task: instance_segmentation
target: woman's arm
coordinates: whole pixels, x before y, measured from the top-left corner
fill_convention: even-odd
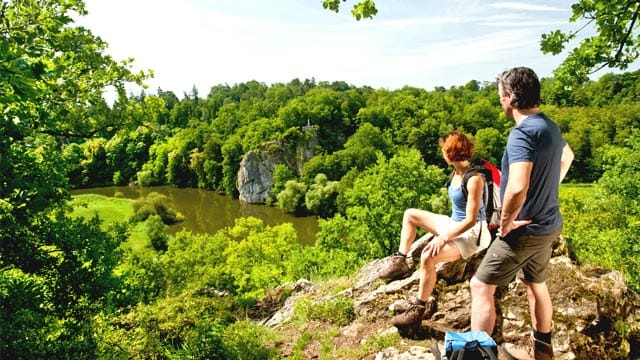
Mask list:
[[[479,174],[475,174],[470,177],[467,182],[467,192],[468,190],[466,209],[466,215],[464,220],[458,223],[455,227],[451,228],[447,234],[442,234],[446,240],[454,239],[475,225],[477,221],[477,217],[483,200],[483,196],[484,182],[483,177]]]

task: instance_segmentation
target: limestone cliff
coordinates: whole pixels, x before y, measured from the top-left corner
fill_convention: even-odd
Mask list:
[[[303,136],[289,136],[281,141],[272,141],[261,144],[260,148],[246,153],[241,161],[237,177],[237,186],[239,193],[239,199],[248,203],[265,203],[266,199],[271,195],[270,191],[274,183],[273,174],[276,165],[285,164],[300,176],[304,165],[314,154],[314,150],[318,143],[317,132],[313,126],[305,126],[301,132],[296,134]]]

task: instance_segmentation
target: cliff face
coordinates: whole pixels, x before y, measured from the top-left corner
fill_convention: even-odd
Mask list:
[[[254,203],[258,204],[265,203],[266,199],[271,195],[270,191],[274,183],[273,174],[276,165],[283,164],[287,166],[299,175],[301,175],[303,164],[313,157],[315,148],[318,144],[317,131],[311,125],[303,129],[304,136],[300,139],[291,139],[283,141],[272,141],[263,143],[259,149],[250,151],[246,154],[241,161],[237,177],[237,187],[239,191],[239,199],[248,203]]]
[[[330,342],[337,348],[353,348],[359,355],[352,358],[362,358],[363,344],[369,344],[382,336],[396,334],[397,338],[392,345],[370,351],[364,358],[387,359],[433,359],[429,349],[433,340],[443,340],[445,330],[464,331],[469,329],[470,294],[468,281],[474,273],[482,254],[469,259],[440,265],[438,269],[438,282],[423,322],[415,328],[399,330],[389,324],[389,319],[407,306],[406,299],[416,295],[419,279],[418,272],[405,279],[384,283],[377,276],[387,259],[379,259],[365,265],[351,282],[351,286],[338,295],[353,299],[355,318],[350,324],[340,327]],[[569,259],[564,241],[560,239],[556,245],[549,267],[548,285],[554,306],[554,322],[553,343],[556,359],[632,359],[640,357],[640,296],[628,289],[620,273],[597,268],[579,268]],[[492,335],[497,342],[525,342],[531,329],[526,290],[517,280],[507,287],[499,289],[496,296],[498,319],[496,329]],[[320,331],[328,325],[310,322],[295,327],[289,320],[294,312],[294,304],[300,297],[321,302],[332,296],[322,292],[322,285],[300,280],[296,285],[287,289],[293,293],[261,322],[292,339],[279,345],[279,352],[288,357],[303,332]],[[318,346],[310,343],[305,350],[305,358],[320,357]],[[414,243],[413,254],[419,254],[426,240]]]

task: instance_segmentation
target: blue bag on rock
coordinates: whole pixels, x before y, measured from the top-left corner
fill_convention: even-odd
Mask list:
[[[446,331],[445,336],[444,351],[445,353],[442,359],[451,360],[483,359],[492,360],[497,360],[497,353],[498,355],[497,345],[493,339],[484,331],[476,331],[460,332]]]

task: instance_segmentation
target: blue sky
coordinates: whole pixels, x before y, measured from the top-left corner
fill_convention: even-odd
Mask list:
[[[116,59],[135,58],[134,69],[153,69],[156,77],[148,81],[148,93],[154,93],[159,88],[172,91],[180,97],[195,85],[201,96],[206,96],[213,85],[233,84],[255,80],[268,84],[286,83],[295,78],[302,80],[313,78],[317,81],[344,81],[353,85],[394,90],[406,85],[431,90],[436,86],[450,87],[464,84],[471,80],[493,81],[498,74],[509,67],[522,65],[531,67],[542,77],[549,77],[564,56],[542,55],[539,45],[541,34],[557,29],[577,29],[580,25],[569,22],[573,0],[536,1],[426,0],[377,0],[378,15],[372,20],[356,21],[349,12],[354,0],[344,2],[342,11],[336,14],[323,8],[320,0],[85,0],[89,15],[77,21],[109,44],[108,52]]]

